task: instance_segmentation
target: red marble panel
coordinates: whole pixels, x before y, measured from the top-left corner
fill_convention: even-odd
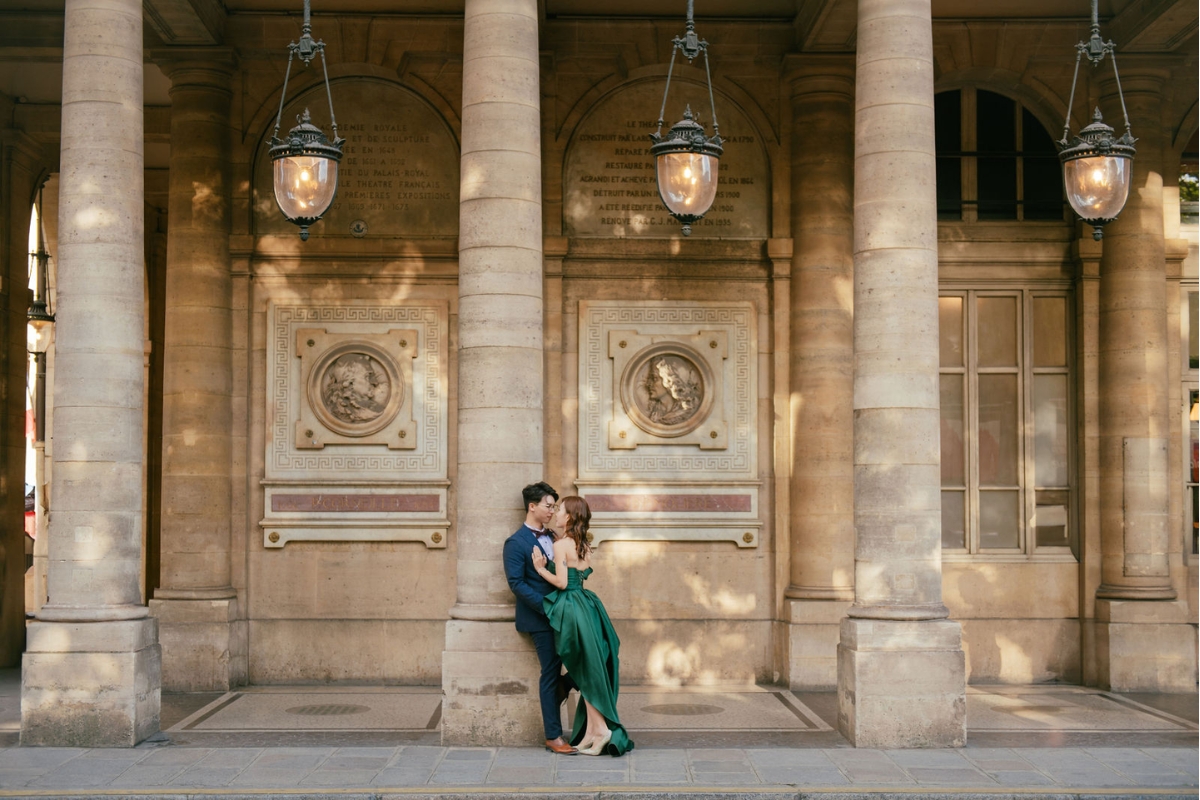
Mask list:
[[[339,512],[343,513],[386,512],[436,512],[440,510],[440,497],[433,494],[363,494],[289,493],[272,495],[271,508],[273,512]]]
[[[752,496],[745,494],[709,494],[701,495],[679,494],[602,494],[586,497],[592,512],[715,512],[719,513],[748,512],[752,511]]]

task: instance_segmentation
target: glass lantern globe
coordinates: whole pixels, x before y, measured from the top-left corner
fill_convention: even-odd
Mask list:
[[[1097,240],[1102,239],[1102,226],[1116,219],[1126,203],[1132,180],[1132,159],[1135,152],[1134,141],[1128,133],[1119,139],[1113,137],[1114,129],[1103,122],[1099,108],[1094,111],[1093,122],[1085,127],[1069,146],[1061,150],[1060,157],[1063,163],[1064,184],[1069,204],[1084,222],[1093,226],[1093,237]]]
[[[318,221],[335,200],[338,184],[338,167],[342,155],[340,138],[330,142],[321,129],[311,123],[310,112],[306,109],[297,119],[299,124],[289,132],[287,140],[274,140],[269,152],[273,163],[273,180],[275,197],[281,211],[287,220],[299,226],[302,240],[307,240],[309,226]]]
[[[692,224],[699,221],[710,208],[715,199],[718,187],[719,159],[723,152],[719,136],[707,137],[702,126],[693,119],[689,106],[685,111],[684,118],[670,129],[665,137],[655,140],[650,153],[655,159],[657,183],[661,199],[671,215],[681,222],[684,236],[690,235]]]

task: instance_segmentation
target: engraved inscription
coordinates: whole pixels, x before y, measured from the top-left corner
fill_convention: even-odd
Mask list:
[[[644,495],[640,494],[602,494],[588,496],[588,504],[593,512],[741,512],[748,513],[752,511],[752,499],[750,495],[740,494],[689,495],[675,494]]]
[[[677,354],[666,354],[646,361],[635,375],[635,386],[634,401],[642,412],[653,422],[668,427],[682,425],[695,416],[699,409],[705,393],[704,381],[700,371],[692,361]]]
[[[564,174],[564,223],[569,235],[634,236],[660,237],[680,235],[679,223],[670,217],[659,196],[654,160],[650,153],[649,133],[654,132],[662,98],[660,83],[636,83],[605,98],[581,122],[568,150]],[[718,115],[725,144],[718,172],[718,189],[715,201],[703,220],[693,225],[693,237],[756,238],[768,236],[769,184],[765,155],[752,125],[737,107],[718,96]],[[698,113],[711,134],[711,122],[707,92],[703,86],[682,82],[674,83],[663,132],[682,115],[685,104]]]
[[[378,236],[453,236],[458,230],[459,149],[445,120],[416,93],[394,84],[370,78],[337,81],[333,89],[338,107],[365,110],[339,124],[339,134],[346,139],[339,168],[339,185],[334,202],[314,231],[317,235],[368,238]],[[274,203],[269,158],[264,157],[256,167],[255,204],[257,229],[262,233],[292,235],[295,228],[284,221]],[[308,107],[315,122],[328,134],[331,129],[322,85],[289,103],[284,120]]]
[[[392,389],[388,375],[380,363],[367,354],[354,352],[341,355],[328,366],[322,379],[322,400],[326,408],[334,417],[351,424],[370,422],[380,416],[386,410]]]
[[[344,512],[348,513],[379,512],[439,512],[440,502],[438,495],[428,494],[289,494],[272,494],[271,507],[272,512]]]

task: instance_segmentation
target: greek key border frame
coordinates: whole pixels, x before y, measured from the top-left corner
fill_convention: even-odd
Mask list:
[[[269,480],[298,479],[317,481],[336,479],[444,480],[447,476],[448,378],[446,355],[448,303],[437,301],[412,302],[402,306],[382,305],[368,301],[346,301],[336,306],[271,303],[268,313],[267,414],[270,436],[266,444],[265,478]],[[332,445],[320,451],[303,451],[293,447],[293,421],[299,418],[299,404],[303,402],[299,359],[294,351],[294,330],[299,327],[335,326],[331,332],[362,331],[363,324],[379,327],[365,332],[385,332],[388,327],[416,328],[421,337],[417,359],[413,359],[412,415],[418,426],[418,447],[412,451],[388,451],[382,445]]]
[[[654,479],[666,472],[680,474],[685,481],[706,482],[713,480],[756,480],[758,476],[755,429],[757,418],[757,310],[753,302],[651,301],[584,301],[579,306],[579,480],[587,481],[635,477]],[[677,445],[642,445],[636,450],[609,450],[606,424],[612,416],[612,404],[620,402],[616,395],[608,349],[609,329],[636,329],[639,333],[651,335],[690,334],[702,329],[728,331],[730,353],[722,374],[725,396],[732,397],[733,413],[726,421],[729,425],[729,447],[719,452]]]

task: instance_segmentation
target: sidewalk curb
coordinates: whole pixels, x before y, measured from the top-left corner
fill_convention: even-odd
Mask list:
[[[875,790],[847,790],[843,787],[798,789],[791,787],[743,789],[731,788],[681,788],[578,789],[565,791],[560,787],[535,787],[459,788],[433,789],[426,787],[408,789],[288,790],[271,789],[253,790],[201,789],[178,791],[137,790],[133,791],[40,791],[0,790],[2,800],[149,800],[355,800],[527,800],[531,797],[551,797],[555,800],[725,800],[915,800],[1031,800],[1197,800],[1195,789],[1087,789],[1071,791],[1037,789],[985,791],[977,789],[882,788]]]

